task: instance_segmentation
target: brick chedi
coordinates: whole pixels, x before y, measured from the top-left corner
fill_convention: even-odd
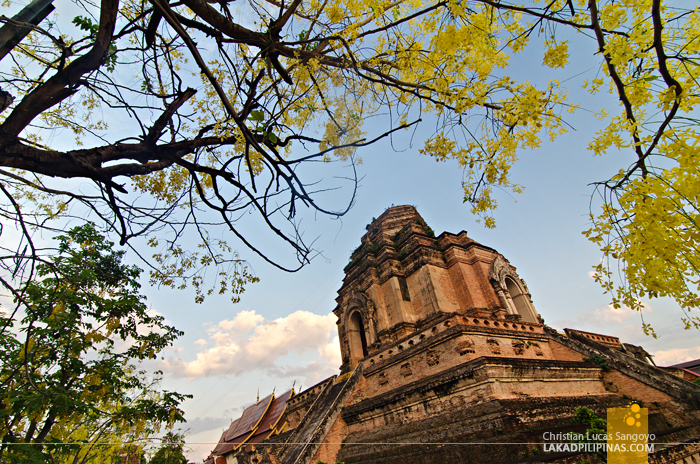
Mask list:
[[[648,354],[640,347],[621,343],[617,337],[569,329],[563,334],[546,326],[535,308],[529,289],[506,258],[496,251],[469,238],[465,231],[455,235],[445,232],[436,237],[412,205],[389,208],[369,225],[359,247],[354,251],[337,298],[336,314],[342,359],[340,373],[294,396],[285,396],[284,414],[267,438],[254,446],[219,446],[210,459],[223,464],[273,463],[297,464],[345,462],[366,464],[532,462],[546,432],[585,431],[571,420],[577,409],[585,405],[603,418],[607,407],[625,407],[632,397],[649,409],[649,430],[666,443],[697,439],[700,429],[700,387],[647,362]],[[679,444],[650,455],[649,462],[678,463],[700,458],[700,446]],[[547,462],[578,462],[591,456],[548,456]]]
[[[416,333],[418,329],[453,313],[478,317],[494,317],[503,321],[499,327],[515,327],[515,323],[538,323],[539,319],[526,286],[506,259],[490,248],[482,245],[467,237],[466,231],[456,235],[444,232],[437,239],[413,206],[391,207],[370,225],[359,246],[353,254],[337,299],[338,305],[333,313],[337,316],[343,363],[341,373],[353,369],[359,360],[395,344],[399,340]],[[520,324],[525,331],[534,326]],[[480,346],[487,342],[478,339]]]

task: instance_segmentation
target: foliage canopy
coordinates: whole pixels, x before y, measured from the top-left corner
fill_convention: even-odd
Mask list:
[[[149,461],[149,464],[187,464],[188,461],[184,455],[183,450],[184,435],[173,432],[167,432],[163,438],[163,444],[155,453]]]
[[[97,233],[89,222],[59,237],[59,253],[37,267],[38,280],[29,282],[18,297],[18,307],[12,315],[2,314],[0,332],[0,459],[4,462],[63,462],[82,463],[109,462],[108,456],[141,455],[141,446],[129,442],[144,442],[164,425],[185,421],[179,403],[189,396],[157,389],[157,380],[149,380],[144,371],[137,370],[136,363],[153,357],[182,333],[165,324],[162,317],[149,314],[136,280],[141,270],[121,263],[123,252],[112,251],[113,244]],[[99,443],[115,443],[115,446],[95,445]]]
[[[489,3],[348,1],[300,2],[250,1],[232,13],[235,3],[188,0],[182,3],[105,0],[95,9],[79,1],[83,11],[70,26],[35,27],[30,40],[13,51],[14,67],[2,75],[2,87],[18,98],[4,113],[0,131],[0,160],[6,215],[28,229],[58,215],[70,214],[74,204],[81,204],[118,234],[122,245],[142,236],[156,249],[151,276],[157,284],[176,285],[187,282],[200,289],[199,300],[209,291],[202,288],[203,266],[219,265],[220,291],[239,291],[254,278],[226,241],[215,239],[217,225],[229,230],[243,243],[273,263],[251,236],[240,232],[237,221],[247,212],[255,213],[269,229],[295,252],[300,266],[307,263],[313,251],[302,240],[294,218],[299,205],[337,216],[344,214],[318,204],[324,190],[298,176],[305,163],[329,159],[353,160],[354,149],[421,121],[416,109],[439,117],[443,128],[426,145],[425,152],[442,159],[454,155],[472,175],[485,172],[469,194],[479,212],[493,206],[490,184],[511,186],[506,173],[518,148],[536,146],[542,130],[561,131],[561,121],[554,108],[564,98],[554,84],[543,89],[493,74],[508,62],[507,50],[521,49],[528,35],[517,11],[505,10],[496,17]],[[360,124],[389,107],[395,122],[385,133],[367,141]],[[62,127],[72,130],[84,146],[76,150],[41,129]],[[479,121],[467,145],[446,140],[473,118]],[[71,190],[56,179],[86,178],[94,183]],[[180,244],[194,235],[200,242],[199,248]],[[314,148],[308,155],[290,150],[293,146]],[[110,120],[121,125],[108,131]],[[313,134],[320,123],[323,135]]]

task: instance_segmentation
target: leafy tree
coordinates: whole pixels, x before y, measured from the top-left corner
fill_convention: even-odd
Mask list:
[[[149,461],[149,464],[187,464],[187,459],[184,455],[183,451],[184,435],[173,432],[167,432],[163,438],[163,444],[157,451]]]
[[[600,245],[605,259],[596,269],[596,280],[613,295],[613,306],[623,305],[642,311],[641,297],[672,297],[685,312],[684,327],[700,329],[700,318],[687,312],[700,306],[700,266],[698,242],[700,235],[700,200],[698,158],[697,105],[700,101],[699,83],[700,69],[700,16],[697,6],[691,10],[653,0],[644,2],[591,4],[586,20],[590,22],[603,61],[602,70],[612,92],[618,96],[621,110],[588,146],[596,154],[602,154],[612,148],[634,152],[634,160],[608,180],[595,184],[603,202],[602,212],[591,215],[593,227],[585,233],[590,240]],[[601,77],[587,83],[591,92],[597,92],[606,79]],[[652,327],[644,323],[644,332],[656,336]]]
[[[2,87],[17,97],[0,124],[0,160],[5,216],[18,221],[22,231],[45,225],[46,219],[62,215],[84,216],[84,207],[119,235],[121,245],[142,237],[156,250],[150,264],[154,283],[176,286],[191,283],[198,289],[198,302],[212,289],[203,287],[204,266],[218,266],[218,290],[240,292],[254,277],[217,229],[222,227],[268,261],[290,271],[299,267],[279,263],[259,248],[269,238],[241,232],[251,212],[295,253],[299,266],[308,262],[314,251],[302,241],[295,215],[300,206],[337,216],[344,214],[319,202],[326,188],[299,176],[305,163],[336,158],[352,161],[354,149],[420,122],[419,108],[442,119],[446,131],[435,135],[426,146],[427,152],[441,158],[458,153],[473,160],[471,169],[488,169],[487,183],[497,182],[496,166],[512,164],[517,148],[537,146],[541,130],[562,131],[561,120],[554,108],[564,97],[553,85],[542,89],[493,74],[508,63],[507,50],[522,49],[524,31],[516,12],[504,11],[500,18],[488,3],[351,1],[302,2],[254,1],[243,4],[230,2],[102,0],[98,6],[76,2],[84,11],[70,25],[34,27],[30,39],[13,51],[14,66],[2,74]],[[390,107],[396,123],[368,141],[361,122],[384,112]],[[455,130],[466,134],[466,120],[480,120],[467,147],[456,148],[455,142],[441,142]],[[83,145],[71,150],[65,140],[53,137],[43,129],[70,129]],[[485,207],[491,204],[490,188],[475,190],[475,201]],[[16,273],[25,240],[6,265],[8,274]],[[59,179],[87,179],[95,185],[72,189]],[[239,22],[229,8],[240,8],[251,21]],[[200,246],[182,246],[196,236]],[[511,183],[502,175],[497,183],[508,187]],[[119,121],[117,129],[106,126],[109,120]],[[303,154],[291,147],[314,149]],[[313,133],[320,123],[322,135]]]
[[[155,434],[164,423],[170,425],[184,419],[178,403],[189,396],[157,389],[157,379],[149,381],[144,372],[137,370],[136,363],[153,357],[182,333],[165,324],[162,317],[149,314],[138,284],[139,269],[122,263],[123,251],[113,251],[113,244],[97,233],[90,223],[58,237],[58,254],[37,265],[38,279],[28,283],[18,298],[18,308],[11,314],[2,314],[0,338],[0,461],[5,462],[57,462],[86,463],[109,462],[109,457],[121,457],[140,454],[140,445],[132,444]]]
[[[439,160],[455,159],[464,171],[464,199],[489,228],[494,226],[495,188],[520,192],[509,175],[521,149],[539,147],[542,135],[554,138],[565,131],[561,113],[567,94],[555,80],[540,88],[504,74],[511,55],[526,49],[532,36],[540,33],[544,46],[543,65],[563,69],[570,60],[569,39],[574,31],[586,34],[599,50],[601,70],[585,87],[593,93],[608,88],[620,99],[620,114],[598,113],[608,123],[588,147],[598,155],[612,149],[627,150],[634,159],[598,186],[604,209],[593,215],[589,238],[600,245],[606,258],[596,275],[615,303],[641,309],[640,297],[673,296],[685,310],[698,305],[698,181],[695,107],[698,97],[700,12],[657,0],[559,0],[521,4],[491,0],[325,0],[252,0],[240,2],[102,0],[95,9],[79,1],[85,11],[74,19],[75,28],[39,28],[12,54],[16,65],[2,76],[2,87],[17,97],[0,126],[0,159],[5,216],[16,220],[26,229],[81,203],[119,235],[122,244],[143,236],[156,248],[151,279],[164,285],[194,284],[200,299],[213,289],[203,287],[203,266],[219,265],[219,291],[239,291],[254,278],[227,242],[211,239],[219,225],[266,259],[288,270],[296,269],[267,256],[254,235],[242,232],[242,213],[254,212],[266,226],[295,252],[299,265],[307,263],[314,251],[302,241],[295,215],[300,204],[334,216],[344,214],[319,203],[325,189],[302,177],[302,166],[313,160],[354,160],[355,149],[427,119],[437,127],[420,151]],[[85,146],[70,150],[40,128],[70,128]],[[89,179],[96,191],[61,188],[51,177]],[[365,137],[362,121],[387,114],[386,132]],[[25,253],[15,251],[5,266],[13,274]],[[108,133],[103,113],[120,123],[119,131]],[[181,242],[195,234],[201,248],[183,248]],[[614,279],[614,262],[620,263],[622,279]],[[304,155],[291,146],[310,149]]]

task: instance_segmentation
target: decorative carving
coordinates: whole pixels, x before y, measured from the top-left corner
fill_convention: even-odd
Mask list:
[[[531,345],[533,348],[536,356],[544,356],[544,354],[541,348],[538,343],[532,343]]]
[[[522,281],[510,265],[499,254],[491,264],[489,274],[489,279],[494,288],[503,307],[510,313],[516,314],[525,312],[524,317],[525,321],[530,322],[535,322],[539,316],[534,309],[531,296],[527,287],[523,280]],[[505,278],[509,279],[517,286],[520,293],[512,296]],[[522,294],[528,303],[524,307],[518,308],[516,302],[512,300]]]
[[[440,352],[432,349],[426,352],[426,361],[429,367],[430,366],[435,366],[435,365],[439,364],[440,356]]]
[[[493,311],[492,316],[493,317],[500,320],[505,320],[507,315],[507,311],[506,310],[501,308],[498,308]]]
[[[515,282],[519,282],[525,293],[531,301],[531,296],[525,284],[513,270],[511,266],[501,256],[497,256],[492,263],[489,272],[489,279],[496,290],[500,298],[502,292],[504,293],[503,297],[506,298],[508,294],[507,286],[505,281],[506,277],[511,277]]]
[[[378,375],[378,384],[381,386],[385,385],[389,383],[389,381],[385,373],[383,372]]]
[[[409,362],[402,364],[400,368],[400,373],[403,377],[407,377],[412,375],[412,371],[411,367],[410,362]]]
[[[363,317],[363,321],[365,321],[365,330],[369,329],[369,320],[371,320],[374,327],[376,327],[376,323],[374,313],[374,306],[370,298],[367,297],[364,293],[353,291],[349,299],[345,312],[346,318],[353,310],[358,309]]]
[[[469,338],[465,338],[457,344],[457,352],[462,356],[466,354],[475,353],[475,343]]]
[[[464,406],[466,401],[465,400],[464,396],[459,395],[453,397],[449,399],[450,406],[454,408],[459,408]]]
[[[501,350],[500,345],[498,341],[494,339],[487,339],[487,344],[493,354],[501,354]]]
[[[363,302],[363,307],[367,316],[367,320],[366,325],[367,333],[375,333],[377,325],[377,318],[376,309],[373,300],[368,297],[363,293],[359,295],[361,295]]]
[[[524,342],[520,340],[513,340],[512,342],[512,346],[513,350],[516,355],[523,355],[526,347]]]
[[[347,331],[347,324],[352,313],[356,310],[360,314],[368,348],[372,346],[378,342],[376,331],[377,324],[375,307],[373,301],[363,292],[359,292],[353,290],[348,299],[343,311],[341,319],[341,338]]]
[[[507,290],[505,282],[505,276],[511,276],[515,275],[510,267],[501,256],[497,256],[492,263],[490,269],[489,275],[489,279],[497,290]]]

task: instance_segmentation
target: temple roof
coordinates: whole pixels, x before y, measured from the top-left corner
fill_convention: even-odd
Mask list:
[[[294,394],[293,388],[276,398],[274,394],[269,395],[243,411],[241,417],[232,422],[228,429],[223,433],[219,443],[211,453],[216,456],[224,455],[236,450],[245,444],[260,442],[274,433],[279,432],[277,428],[285,410],[287,402]]]
[[[696,375],[700,373],[700,359],[696,359],[694,360],[685,362],[672,365],[667,367],[677,368],[681,369],[688,370]]]

